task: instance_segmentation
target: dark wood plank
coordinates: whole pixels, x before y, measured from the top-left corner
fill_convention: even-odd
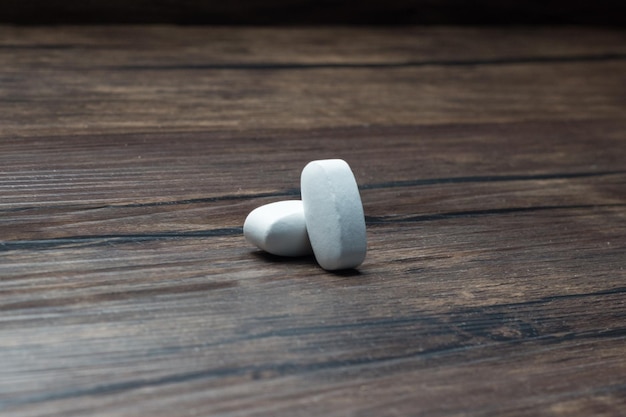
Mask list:
[[[502,122],[530,120],[575,120],[595,118],[622,118],[625,86],[624,75],[626,35],[624,31],[555,29],[537,30],[469,29],[361,30],[349,29],[255,30],[147,28],[63,28],[55,30],[8,27],[2,31],[0,49],[3,65],[2,99],[0,110],[3,137],[106,132],[134,132],[314,128],[336,126]],[[22,77],[24,70],[38,76]]]
[[[482,29],[476,28],[344,29],[263,29],[140,27],[27,28],[2,27],[0,35],[0,414],[12,416],[380,415],[620,415],[626,406],[626,271],[626,72],[624,32],[603,29]],[[250,209],[271,201],[298,198],[299,173],[308,160],[340,156],[350,162],[360,185],[368,226],[369,254],[359,270],[327,274],[311,258],[281,259],[261,253],[243,241],[241,226]]]

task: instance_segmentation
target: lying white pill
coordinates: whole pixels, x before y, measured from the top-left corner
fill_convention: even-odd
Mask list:
[[[302,201],[298,200],[288,200],[267,204],[253,210],[247,217],[244,223],[243,230],[246,240],[261,249],[269,253],[281,256],[301,256],[311,254],[312,250],[307,231]]]
[[[301,176],[301,191],[307,230],[316,259],[322,268],[329,270],[353,268],[361,264],[365,257],[367,248],[366,235],[366,229],[362,204],[357,184],[349,165],[341,159],[311,161],[304,169]]]

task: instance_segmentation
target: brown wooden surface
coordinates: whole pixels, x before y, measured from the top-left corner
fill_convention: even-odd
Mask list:
[[[546,28],[481,29],[477,28],[315,29],[130,27],[30,28],[0,27],[0,414],[10,416],[136,416],[249,415],[298,416],[623,415],[626,405],[626,32],[606,29]],[[244,241],[240,229],[247,212],[263,203],[298,197],[299,173],[308,160],[339,157],[349,161],[361,186],[368,227],[369,255],[358,271],[324,273],[311,258],[283,260],[260,253]]]

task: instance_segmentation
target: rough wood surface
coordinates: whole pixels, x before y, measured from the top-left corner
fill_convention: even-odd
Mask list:
[[[26,28],[0,27],[0,414],[10,416],[137,416],[248,415],[297,416],[495,415],[554,416],[623,415],[626,404],[626,32],[597,29],[488,29],[472,28],[284,29],[136,27]],[[247,213],[260,204],[298,196],[299,172],[308,160],[340,156],[351,164],[361,188],[368,226],[369,253],[359,270],[333,274],[322,271],[311,258],[285,260],[259,253],[244,241],[240,228]]]

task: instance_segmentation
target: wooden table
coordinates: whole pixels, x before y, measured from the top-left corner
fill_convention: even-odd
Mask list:
[[[626,31],[578,27],[546,28],[255,28],[139,26],[25,27],[3,26],[0,33],[0,414],[10,416],[410,416],[554,416],[624,415],[626,403]],[[361,188],[368,229],[368,257],[358,270],[328,274],[311,258],[282,259],[262,253],[244,241],[241,228],[248,211],[267,202],[299,198],[299,174],[309,160],[341,157],[350,163]]]

